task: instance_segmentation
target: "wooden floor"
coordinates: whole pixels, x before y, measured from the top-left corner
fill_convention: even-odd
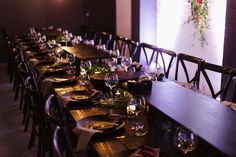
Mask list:
[[[4,63],[0,63],[0,157],[36,157],[37,148],[36,144],[31,150],[27,149],[30,133],[30,129],[26,132],[23,131],[24,128],[22,124],[22,118],[23,114],[22,113],[19,109],[19,101],[17,102],[14,101],[14,93],[12,90],[12,83],[10,83],[9,78],[6,72],[6,64]],[[37,140],[36,143],[37,145]]]

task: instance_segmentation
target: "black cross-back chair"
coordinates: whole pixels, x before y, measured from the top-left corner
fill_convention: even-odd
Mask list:
[[[96,38],[96,31],[94,29],[87,27],[86,26],[83,30],[83,34],[82,32],[83,35],[82,36],[83,40],[95,40]]]
[[[50,140],[52,143],[52,145],[56,153],[59,157],[63,157],[65,155],[64,154],[69,157],[71,157],[75,156],[73,148],[73,145],[70,137],[69,130],[67,130],[66,120],[64,119],[66,116],[63,111],[59,104],[55,95],[51,94],[47,99],[45,105],[45,119],[50,133],[52,138]]]
[[[38,136],[38,145],[37,156],[40,157],[44,157],[46,154],[46,152],[49,152],[49,156],[52,157],[53,155],[53,151],[52,142],[50,142],[50,137],[49,127],[45,120],[44,115],[44,99],[42,94],[35,85],[34,82],[36,82],[32,80],[32,77],[30,77],[26,80],[27,84],[26,87],[26,91],[28,94],[27,98],[27,102],[29,103],[30,108],[29,112],[30,116],[32,119],[33,120],[32,125],[31,133],[29,141],[28,148],[29,150],[34,145],[36,136]]]
[[[189,83],[194,84],[195,84],[197,89],[199,88],[199,76],[200,78],[199,69],[200,63],[204,61],[203,59],[189,55],[181,53],[179,55],[178,53],[176,65],[175,78],[176,82],[178,80],[179,70],[179,65],[181,65],[184,71],[184,74],[186,78],[186,83],[191,84]],[[196,72],[195,70],[194,75],[191,79],[190,77],[190,73],[186,65],[186,63],[190,63],[196,65]]]
[[[164,70],[165,77],[168,78],[169,76],[170,71],[173,64],[173,62],[177,55],[174,51],[169,50],[161,48],[158,48],[157,50],[161,57],[161,59]],[[158,58],[158,56],[156,59],[157,62]]]
[[[161,69],[162,68],[166,78],[168,78],[171,67],[173,63],[174,58],[176,57],[176,53],[172,51],[165,49],[156,47],[156,46],[145,43],[140,43],[139,46],[138,50],[134,57],[136,61],[140,62],[141,53],[142,54],[144,54],[146,63],[146,65],[150,65],[152,61],[153,62],[157,64],[155,65],[162,65]],[[169,61],[168,62],[166,57],[168,57]],[[159,61],[159,55],[161,59]],[[159,63],[160,61],[161,63],[161,64]]]
[[[123,50],[121,52],[121,56],[123,56],[127,55],[131,57],[133,60],[134,58],[134,57],[138,49],[138,47],[139,43],[133,40],[129,39],[126,38],[125,42],[123,46]]]
[[[200,74],[202,74],[200,78],[201,79],[203,79],[204,78],[207,83],[207,85],[210,91],[212,98],[216,98],[215,99],[219,96],[221,96],[221,101],[226,100],[226,99],[228,92],[230,86],[233,85],[234,81],[234,77],[236,76],[235,69],[229,67],[217,65],[215,64],[204,62],[203,61],[200,65]],[[213,72],[216,73],[221,74],[221,75],[226,77],[226,82],[223,86],[222,84],[221,87],[219,91],[215,91],[215,90],[212,84],[212,81],[214,81],[214,78],[210,78],[209,73],[209,72]],[[232,97],[232,101],[234,99],[236,99]]]
[[[119,53],[123,52],[124,46],[126,39],[127,38],[117,35],[113,35],[112,42],[111,40],[112,44],[112,50],[115,51],[119,51]]]
[[[72,143],[67,129],[65,126],[56,126],[55,131],[54,129],[53,140],[53,145],[58,157],[63,157],[67,156],[70,157],[74,157],[76,156],[74,151]]]
[[[109,47],[108,47],[111,41],[112,37],[112,35],[106,32],[97,32],[96,34],[96,38],[94,42],[95,42],[95,45],[103,45],[104,44],[107,50]]]

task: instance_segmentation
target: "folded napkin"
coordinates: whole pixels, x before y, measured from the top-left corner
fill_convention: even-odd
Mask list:
[[[101,132],[103,131],[91,129],[83,127],[79,125],[77,125],[73,130],[73,132],[79,136],[79,137],[76,148],[75,147],[75,151],[80,151],[86,149],[87,146],[90,140],[95,133]]]
[[[147,146],[143,146],[143,147],[138,148],[135,152],[130,155],[129,157],[159,157],[160,148],[159,150],[159,148],[155,148]]]
[[[43,94],[46,98],[50,93],[50,89],[53,82],[53,79],[51,78],[47,78],[43,80],[42,80],[41,84],[41,88],[43,92]]]
[[[193,89],[194,88],[194,84],[193,83],[189,83],[177,81],[175,82],[177,83],[184,87],[189,89]]]
[[[44,75],[47,71],[47,69],[43,68],[44,69],[40,69],[38,72],[37,82],[40,82],[42,79]]]
[[[59,104],[65,108],[66,108],[66,105],[71,101],[77,101],[73,99],[72,100],[71,95],[61,95],[63,96],[58,96],[58,100]],[[95,89],[88,89],[93,92],[90,96],[90,97],[94,97],[96,94],[101,93],[101,92]],[[69,92],[74,92],[72,91],[71,91]]]
[[[227,101],[222,101],[221,103],[226,106],[230,107],[231,109],[236,110],[236,103],[231,102]]]

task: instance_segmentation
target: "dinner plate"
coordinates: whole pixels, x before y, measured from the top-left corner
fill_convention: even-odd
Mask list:
[[[93,89],[89,89],[89,90],[78,91],[74,91],[63,94],[63,96],[69,96],[71,100],[76,101],[82,102],[86,101],[90,101],[95,99],[99,97],[99,92]]]
[[[45,69],[49,72],[58,72],[63,70],[63,68],[55,67],[48,67]]]
[[[56,77],[52,78],[54,82],[62,83],[67,82],[71,82],[76,80],[76,77],[74,76],[66,76],[62,77]]]
[[[116,131],[120,129],[125,125],[125,121],[121,115],[115,114],[105,114],[101,115],[95,115],[86,117],[78,121],[77,124],[78,126],[82,126],[82,127],[95,130],[99,130],[100,131],[95,134],[98,134],[111,133]]]

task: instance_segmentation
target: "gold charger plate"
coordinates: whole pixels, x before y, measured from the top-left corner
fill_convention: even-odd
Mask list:
[[[77,125],[90,129],[98,130],[100,131],[95,134],[101,134],[112,133],[119,130],[124,127],[125,123],[125,121],[121,115],[115,114],[104,114],[102,115],[94,115],[86,117],[82,119],[77,122]]]

